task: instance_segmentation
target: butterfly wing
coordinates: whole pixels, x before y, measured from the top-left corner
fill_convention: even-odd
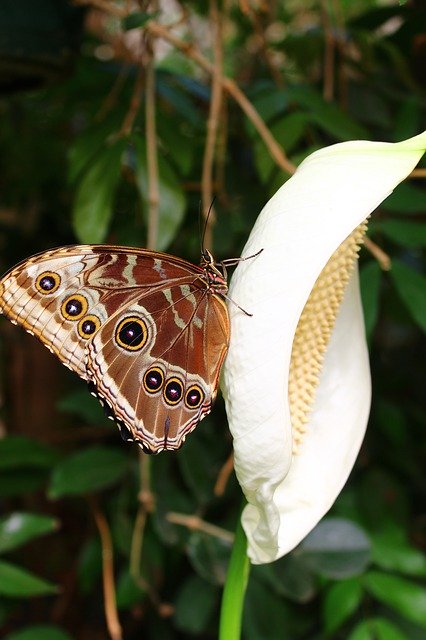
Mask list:
[[[122,426],[127,427],[123,437],[140,441],[152,452],[179,448],[187,435],[210,410],[217,391],[219,372],[228,347],[228,319],[225,305],[220,298],[200,287],[192,275],[192,281],[152,291],[135,300],[104,325],[88,345],[88,369],[96,386],[97,393],[105,400]]]
[[[229,334],[229,325],[226,307],[222,299],[209,289],[200,268],[185,261],[163,254],[128,248],[97,245],[66,247],[46,252],[23,262],[5,275],[0,283],[0,310],[11,320],[39,338],[67,366],[94,385],[96,394],[109,406],[112,414],[124,429],[126,439],[137,440],[150,452],[179,448],[186,436],[209,411],[217,391],[219,371],[227,350]]]

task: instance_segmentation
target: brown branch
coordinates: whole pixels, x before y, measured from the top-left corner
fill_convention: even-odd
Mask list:
[[[417,168],[412,171],[408,177],[408,178],[413,179],[421,179],[426,178],[426,168]]]
[[[142,96],[144,76],[144,69],[142,65],[139,65],[136,78],[133,92],[129,107],[120,130],[120,135],[124,137],[130,135],[136,117],[140,107]]]
[[[216,0],[210,0],[210,18],[212,29],[214,36],[214,60],[212,78],[211,97],[207,127],[207,133],[203,161],[201,185],[202,193],[202,212],[207,221],[204,238],[205,247],[212,250],[212,232],[215,216],[213,205],[213,170],[219,119],[221,109],[223,89],[221,81],[223,69],[222,30],[222,19],[218,9]]]
[[[391,269],[391,260],[388,254],[385,253],[376,243],[366,236],[364,239],[364,244],[366,248],[373,256],[379,264],[382,270],[387,271]]]
[[[321,12],[324,36],[324,50],[323,73],[323,96],[326,101],[332,101],[334,96],[334,69],[335,47],[335,41],[332,26],[328,9],[328,4],[325,0],[321,0]]]
[[[146,149],[147,153],[148,185],[148,226],[147,249],[156,249],[158,245],[159,213],[160,196],[159,193],[159,179],[158,158],[156,124],[155,101],[155,77],[154,58],[151,57],[146,66],[146,91],[145,112],[146,120],[145,129],[147,145]]]
[[[166,516],[167,520],[172,523],[184,526],[193,531],[199,531],[227,542],[232,543],[234,539],[234,534],[220,527],[211,524],[194,515],[190,515],[173,512],[169,512]]]
[[[284,84],[283,76],[274,61],[273,54],[269,47],[265,37],[265,31],[257,13],[251,6],[249,2],[240,3],[240,9],[248,18],[252,24],[254,32],[259,43],[259,50],[265,61],[266,65],[269,69],[272,78],[277,86],[277,87],[282,88]]]
[[[271,155],[281,169],[287,173],[292,174],[297,168],[292,164],[285,154],[283,149],[278,143],[253,105],[232,79],[224,76],[221,80],[222,85],[226,91],[230,94],[239,105],[260,135]],[[214,65],[207,60],[198,50],[195,46],[187,43],[174,36],[166,27],[154,21],[147,22],[146,28],[153,36],[161,38],[167,41],[189,58],[195,62],[205,71],[210,74],[214,74]]]
[[[230,476],[234,469],[234,456],[232,452],[220,470],[214,487],[214,492],[215,496],[221,497],[224,493]]]
[[[279,167],[288,174],[293,174],[296,168],[287,157],[283,149],[278,143],[255,108],[233,80],[227,77],[222,77],[221,82],[223,87],[235,100],[251,122],[264,142],[269,152]],[[168,27],[154,21],[149,21],[145,27],[146,31],[155,37],[164,39],[189,58],[195,62],[205,71],[211,75],[214,73],[214,65],[205,58],[196,47],[181,40],[171,33]],[[73,0],[77,4],[95,6],[117,17],[126,17],[129,13],[124,9],[105,0]]]
[[[114,576],[113,549],[111,535],[107,521],[105,517],[93,499],[92,504],[92,509],[97,528],[99,532],[102,550],[103,583],[105,616],[109,633],[112,640],[122,640],[122,631],[117,612]]]

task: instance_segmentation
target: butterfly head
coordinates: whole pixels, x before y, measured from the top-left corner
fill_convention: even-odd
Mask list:
[[[224,263],[215,261],[213,256],[209,250],[202,249],[200,265],[203,270],[208,287],[216,293],[220,295],[224,295],[228,292],[227,277],[227,272]]]

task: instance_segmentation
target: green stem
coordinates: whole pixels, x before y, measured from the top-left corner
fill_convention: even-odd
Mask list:
[[[247,539],[239,519],[235,534],[235,538],[222,598],[220,622],[219,635],[219,640],[240,640],[243,609],[245,593],[249,576],[250,564],[246,551],[247,549]]]

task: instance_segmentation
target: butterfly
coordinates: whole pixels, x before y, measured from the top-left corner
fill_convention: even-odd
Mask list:
[[[226,267],[237,263],[241,258],[215,262],[211,253],[203,248],[200,266],[167,254],[140,249],[105,245],[76,245],[49,250],[29,258],[8,271],[0,281],[0,312],[40,340],[68,367],[88,382],[91,392],[99,398],[108,416],[117,423],[124,440],[137,442],[147,454],[178,449],[200,421],[209,413],[217,393],[220,370],[228,349],[230,334],[229,318],[225,300],[228,291]]]

